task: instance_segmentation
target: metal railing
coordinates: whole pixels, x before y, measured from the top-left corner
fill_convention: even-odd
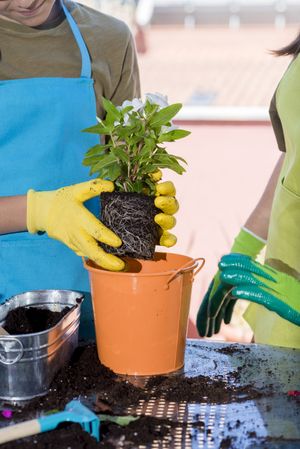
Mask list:
[[[183,24],[188,27],[204,24],[222,24],[226,23],[232,28],[237,28],[243,24],[254,23],[272,23],[277,27],[283,27],[288,23],[300,23],[300,0],[144,0],[140,0],[141,4],[141,12],[145,2],[152,4],[152,12],[151,23],[156,24]]]

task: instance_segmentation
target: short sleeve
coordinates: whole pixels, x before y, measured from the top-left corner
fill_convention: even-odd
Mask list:
[[[113,103],[117,105],[121,105],[125,100],[130,100],[136,97],[140,97],[141,93],[140,88],[140,81],[139,70],[136,51],[135,44],[133,37],[130,33],[126,50],[125,55],[122,66],[122,70],[118,84],[115,89],[110,99]]]
[[[273,129],[277,142],[279,150],[283,152],[286,152],[286,148],[283,130],[281,121],[277,110],[276,101],[276,90],[272,98],[269,109],[269,113]]]

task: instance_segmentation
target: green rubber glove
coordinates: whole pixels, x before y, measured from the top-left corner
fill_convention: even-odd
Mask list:
[[[220,279],[220,271],[218,271],[214,277],[202,302],[198,311],[196,323],[199,334],[203,337],[207,336],[210,337],[215,333],[219,332],[223,318],[227,325],[230,321],[235,303],[234,299],[230,298],[229,297],[231,287]],[[237,236],[231,249],[231,253],[238,253],[248,255],[254,258],[258,255],[265,245],[264,241],[248,231],[246,228],[242,228]],[[224,298],[224,305],[217,314],[214,313],[215,309],[214,305],[223,301]]]
[[[283,318],[300,327],[300,282],[293,277],[277,270],[267,265],[263,265],[251,259],[250,257],[238,254],[231,254],[223,256],[219,264],[219,268],[221,271],[221,280],[232,287],[231,294],[235,299],[245,299],[264,306],[269,310],[276,313]],[[221,301],[218,306],[219,311],[225,304]]]

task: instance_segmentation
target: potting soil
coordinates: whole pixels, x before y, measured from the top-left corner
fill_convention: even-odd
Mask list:
[[[21,306],[9,311],[6,317],[5,322],[3,327],[9,334],[14,335],[26,334],[40,332],[49,329],[57,324],[71,309],[71,307],[65,307],[62,311],[58,312],[54,312],[48,309],[33,307],[27,307]]]
[[[139,403],[150,403],[156,400],[175,404],[186,403],[230,404],[263,398],[273,395],[272,389],[257,390],[250,385],[238,386],[241,370],[231,372],[229,376],[203,376],[185,377],[180,373],[176,373],[170,376],[158,376],[150,378],[144,386],[137,386],[124,377],[119,377],[110,370],[99,363],[95,344],[79,347],[76,351],[71,361],[56,377],[47,396],[33,400],[23,407],[13,407],[13,416],[16,421],[23,421],[52,410],[62,410],[69,401],[77,397],[86,405],[97,414],[116,415],[126,415],[131,414],[130,410],[135,410]],[[4,444],[0,449],[25,449],[35,447],[42,449],[86,449],[103,448],[110,449],[119,447],[130,448],[135,448],[141,445],[151,444],[154,440],[176,442],[176,432],[188,434],[193,440],[195,431],[213,440],[214,436],[209,436],[211,431],[199,413],[194,413],[192,419],[170,419],[162,416],[145,416],[146,408],[138,412],[139,419],[123,427],[111,422],[101,422],[101,439],[99,443],[75,424],[63,426],[57,430],[16,442]],[[224,436],[218,447],[234,447],[234,437]],[[231,428],[239,428],[243,423],[239,420]],[[242,358],[248,353],[239,351]]]

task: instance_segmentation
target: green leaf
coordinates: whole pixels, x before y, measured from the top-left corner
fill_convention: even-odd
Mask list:
[[[135,421],[139,419],[139,417],[131,416],[132,415],[126,416],[115,416],[109,415],[101,414],[99,415],[100,421],[109,421],[121,426],[126,426]]]
[[[156,113],[153,116],[150,121],[150,125],[153,127],[159,127],[157,126],[167,125],[167,124],[178,112],[181,108],[182,104],[178,103],[174,103],[176,104],[170,105],[160,110]]]
[[[108,114],[114,118],[114,120],[118,121],[121,119],[122,115],[121,113],[113,103],[107,99],[103,97],[102,98],[102,103],[104,108],[107,113]]]
[[[115,165],[115,164],[110,167],[107,167],[107,175],[106,173],[105,177],[112,181],[115,181],[121,174],[121,168],[119,165]]]
[[[124,191],[123,183],[122,181],[118,179],[119,180],[115,180],[114,185],[115,183],[116,191]]]
[[[105,154],[99,161],[99,162],[92,166],[91,173],[93,174],[97,172],[99,172],[103,169],[108,167],[116,163],[117,162],[117,158],[112,154]]]
[[[153,195],[154,197],[156,190],[156,183],[153,181],[148,177],[144,180],[144,183],[148,186],[150,191],[149,190],[149,195]]]
[[[153,164],[148,162],[147,165],[143,166],[142,169],[143,173],[147,174],[151,173],[155,171],[157,167]]]
[[[105,150],[111,145],[103,145],[97,144],[89,149],[86,153],[85,157],[88,157],[96,155],[100,155],[104,154]]]
[[[99,161],[99,157],[97,156],[91,156],[93,157],[88,157],[84,158],[83,162],[81,163],[85,166],[90,166],[94,165]]]
[[[172,170],[181,175],[184,171],[185,173],[185,168],[180,165],[174,156],[166,155],[155,155],[155,156],[152,160],[151,164],[157,169],[158,168],[162,169],[163,168],[167,168]]]
[[[168,154],[167,150],[163,147],[161,147],[157,146],[157,150],[156,148],[154,155],[168,155]]]
[[[133,106],[127,106],[121,110],[121,114],[124,115],[133,109]]]
[[[148,164],[151,159],[156,146],[156,141],[151,138],[145,139],[145,143],[140,152],[133,160],[133,162],[138,162],[140,166],[141,170],[145,161]]]
[[[168,154],[171,158],[175,158],[175,159],[180,161],[186,164],[187,165],[188,165],[187,161],[183,158],[179,156],[170,154]]]
[[[144,184],[142,180],[138,180],[133,183],[133,191],[137,193],[142,193],[144,186]]]
[[[185,137],[189,135],[190,133],[190,131],[183,130],[177,129],[179,130],[173,130],[171,131],[160,135],[158,139],[158,142],[163,142],[174,141]]]
[[[82,132],[93,133],[93,134],[108,135],[110,134],[110,129],[103,124],[99,124],[101,123],[98,124],[93,126],[82,130]]]
[[[129,160],[129,157],[127,153],[120,147],[113,147],[115,148],[111,148],[111,152],[119,159],[126,164],[128,164]]]

